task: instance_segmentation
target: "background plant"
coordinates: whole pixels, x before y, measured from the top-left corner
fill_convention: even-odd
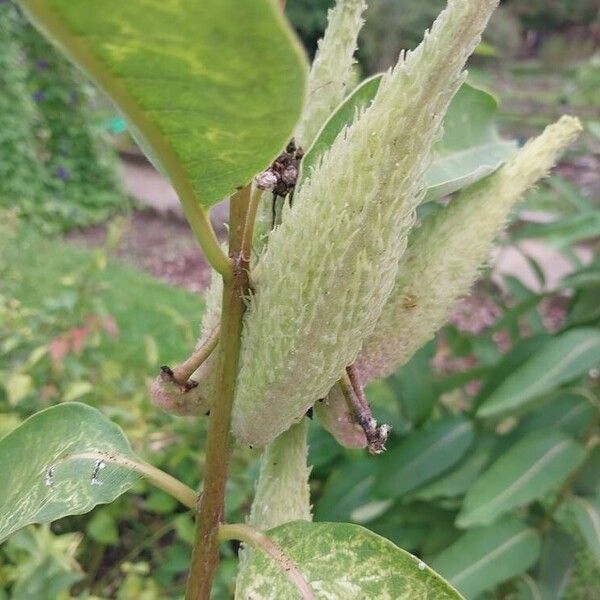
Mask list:
[[[106,114],[98,108],[95,91],[83,80],[81,76],[26,20],[12,1],[1,4],[3,56],[2,89],[3,170],[1,197],[4,206],[18,209],[21,215],[43,231],[48,232],[98,223],[126,207],[127,201],[117,181],[116,161],[104,128]]]
[[[128,589],[134,590],[135,588],[130,586],[136,586],[136,581],[140,582],[140,579],[144,580],[144,568],[141,564],[140,566],[132,569],[125,567],[127,574],[128,581],[131,581],[131,585],[128,584]],[[151,592],[152,584],[148,581],[149,585],[147,587],[149,593]],[[173,563],[174,556],[171,556],[171,560],[169,562]],[[192,481],[190,482],[192,485],[196,482]],[[151,344],[149,346],[151,349]],[[102,523],[102,520],[99,521]],[[95,529],[98,531],[98,528]],[[102,528],[99,529],[102,530]]]

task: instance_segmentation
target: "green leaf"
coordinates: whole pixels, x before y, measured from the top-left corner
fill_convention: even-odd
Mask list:
[[[340,521],[349,520],[354,510],[365,503],[369,498],[374,481],[374,462],[367,457],[360,460],[349,461],[330,475],[315,508],[315,519],[322,521]]]
[[[140,478],[136,473],[107,461],[100,462],[94,457],[83,457],[84,453],[118,454],[132,459],[136,458],[121,429],[110,421],[97,410],[82,404],[70,403],[49,408],[34,415],[0,441],[0,542],[15,531],[31,523],[47,523],[68,515],[81,514],[89,511],[96,505],[111,502],[130,488]]]
[[[495,98],[487,92],[467,84],[463,84],[451,103],[444,120],[444,133],[442,138],[434,148],[433,162],[426,175],[428,189],[425,201],[434,200],[450,194],[476,182],[489,175],[499,168],[504,162],[515,154],[517,148],[515,143],[503,140],[499,137],[494,120],[498,107]]]
[[[478,410],[477,415],[484,418],[495,417],[520,407],[553,390],[565,383],[584,375],[591,368],[600,363],[600,331],[592,328],[581,328],[568,331],[550,340],[540,351],[533,355],[507,377],[487,398]]]
[[[401,408],[401,414],[415,425],[420,425],[428,418],[438,398],[438,395],[434,380],[431,376],[431,361],[435,353],[435,343],[430,343],[421,348],[395,375],[388,379],[394,390]]]
[[[571,536],[563,531],[555,529],[544,535],[539,564],[537,571],[537,577],[543,592],[538,598],[543,598],[549,600],[553,598],[562,598],[570,578],[578,549],[577,545]]]
[[[114,101],[146,147],[172,181],[182,200],[191,198],[207,207],[229,195],[268,165],[286,143],[299,116],[304,100],[305,60],[276,3],[270,0],[207,0],[200,2],[137,0],[104,0],[100,2],[73,2],[69,0],[20,0],[35,23],[71,57]]]
[[[444,135],[434,148],[433,162],[426,175],[428,189],[425,201],[435,200],[470,185],[491,174],[516,152],[516,144],[500,139],[493,121],[497,111],[497,102],[490,94],[465,83],[461,87],[451,103],[444,121]],[[344,127],[351,124],[358,110],[369,105],[377,92],[382,75],[376,75],[362,82],[340,105],[325,124],[302,161],[303,174],[310,177],[310,170],[316,166],[320,157],[329,147]]]
[[[485,379],[484,384],[477,396],[474,403],[478,406],[491,395],[491,393],[497,389],[511,373],[517,369],[532,355],[537,353],[551,338],[549,334],[544,334],[518,341],[494,366],[490,371],[488,377]]]
[[[119,542],[119,533],[117,523],[111,514],[106,510],[96,510],[86,526],[86,533],[96,542],[103,545],[117,546]]]
[[[523,573],[515,582],[515,594],[516,592],[515,600],[543,600],[546,596],[547,598],[545,589],[527,573]]]
[[[587,544],[590,550],[600,565],[600,497],[592,498],[574,497],[568,501],[568,505],[574,516],[580,532]]]
[[[497,440],[494,436],[489,435],[480,439],[458,465],[448,473],[415,491],[413,497],[419,499],[428,501],[437,498],[450,498],[462,495],[471,487],[490,460],[492,449]]]
[[[346,600],[362,600],[366,598],[424,600],[434,598],[438,600],[462,598],[445,581],[417,558],[398,548],[389,541],[357,525],[341,523],[313,523],[296,521],[270,530],[267,534],[296,565],[319,598],[342,598]],[[237,583],[236,597],[258,600],[282,600],[298,598],[298,593],[274,560],[259,551],[253,552],[251,561],[241,574]]]
[[[361,82],[348,96],[331,115],[320,131],[317,137],[302,159],[302,173],[299,178],[304,174],[310,177],[311,169],[317,166],[319,158],[332,144],[344,127],[352,123],[358,111],[370,105],[377,92],[382,76],[376,75]]]
[[[557,429],[575,438],[582,436],[589,428],[598,411],[585,396],[573,392],[565,392],[547,402],[523,419],[515,432],[522,435],[541,429]]]
[[[537,560],[540,550],[540,537],[536,531],[515,519],[510,519],[485,527],[474,529],[466,533],[431,562],[432,566],[463,594],[468,598],[473,598],[483,591],[493,588],[498,584],[525,572]]]
[[[474,438],[473,425],[462,417],[450,417],[429,424],[404,438],[398,446],[390,448],[380,461],[375,488],[376,494],[386,497],[398,497],[433,479],[448,470],[462,458],[470,446]]]
[[[549,223],[534,223],[526,225],[516,230],[512,235],[512,239],[517,240],[536,238],[541,238],[559,248],[567,248],[572,244],[596,237],[600,235],[600,214],[597,212],[594,213],[578,214],[566,217],[562,217],[557,221]]]
[[[439,542],[443,543],[436,552],[449,545],[448,538],[454,536],[455,540],[454,513],[450,513],[432,504],[399,502],[390,508],[385,514],[368,524],[370,530],[385,537],[401,548],[408,550],[419,549],[421,554],[426,552],[425,548]],[[432,522],[436,523],[435,533],[431,527]]]
[[[567,317],[567,327],[592,324],[596,324],[600,319],[600,303],[597,301],[600,293],[600,286],[595,286],[588,289],[581,290],[575,297]]]
[[[489,524],[495,521],[498,517],[514,508],[522,506],[542,497],[548,491],[557,488],[569,473],[579,465],[585,458],[586,453],[583,447],[559,431],[543,431],[528,435],[513,446],[486,470],[467,494],[461,511],[457,519],[457,525],[462,528]]]
[[[600,445],[596,445],[590,452],[589,455],[579,471],[574,486],[574,490],[578,495],[587,496],[591,496],[600,495]]]
[[[10,593],[10,600],[51,600],[69,598],[68,590],[77,582],[85,577],[76,561],[76,555],[81,536],[76,533],[54,535],[48,527],[28,527],[11,537],[3,549],[3,554],[9,556],[19,565],[15,570]]]

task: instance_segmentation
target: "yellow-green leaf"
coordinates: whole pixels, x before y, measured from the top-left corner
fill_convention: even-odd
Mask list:
[[[96,505],[110,502],[129,489],[140,477],[128,469],[98,458],[98,454],[109,456],[115,454],[130,458],[136,458],[122,430],[94,408],[75,403],[65,403],[42,411],[29,418],[0,441],[0,542],[15,531],[31,523],[47,523],[68,515],[86,513]]]
[[[136,133],[142,138],[149,153],[169,176],[183,201],[191,197],[205,206],[210,206],[246,183],[272,160],[286,143],[299,116],[304,100],[305,59],[275,0],[106,0],[91,2],[64,0],[20,0],[35,23],[71,57],[113,99]]]
[[[345,600],[363,600],[367,599],[388,600],[460,600],[461,596],[446,582],[423,562],[381,537],[360,526],[343,523],[315,523],[296,521],[271,530],[266,534],[276,543],[298,568],[314,592],[316,598],[337,598]],[[236,598],[259,600],[296,600],[299,596],[298,592],[275,561],[257,550],[237,582]]]

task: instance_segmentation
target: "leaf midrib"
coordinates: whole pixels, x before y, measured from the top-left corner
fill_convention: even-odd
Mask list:
[[[430,446],[423,452],[418,455],[414,460],[408,463],[405,463],[406,470],[414,469],[415,465],[419,464],[420,461],[428,459],[430,454],[434,454],[439,449],[440,445],[453,441],[463,433],[467,431],[470,427],[470,422],[464,422],[447,433],[436,442]]]
[[[505,405],[503,404],[499,405],[503,408],[516,405],[524,398],[526,399],[535,396],[539,391],[540,386],[545,385],[549,378],[553,377],[557,373],[564,369],[566,364],[567,368],[571,366],[572,362],[582,354],[600,342],[597,337],[580,345],[565,356],[566,357],[549,370],[533,384],[519,393],[510,396],[510,403]]]
[[[496,495],[487,503],[480,505],[477,509],[473,511],[474,514],[484,512],[495,505],[500,504],[508,497],[510,497],[515,491],[519,491],[522,483],[528,483],[530,474],[533,477],[538,474],[541,469],[559,453],[566,447],[572,443],[570,439],[565,439],[555,446],[548,452],[532,465],[518,478],[510,485],[504,489],[501,493]]]
[[[528,529],[515,535],[507,540],[480,559],[472,564],[463,571],[458,573],[456,576],[450,577],[450,581],[455,585],[460,581],[485,564],[496,558],[500,554],[517,543],[521,541],[521,539],[533,534],[532,530]]]

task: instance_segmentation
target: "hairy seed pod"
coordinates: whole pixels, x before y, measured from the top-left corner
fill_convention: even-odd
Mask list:
[[[307,465],[308,448],[306,439],[308,421],[304,419],[280,436],[266,449],[261,458],[261,466],[259,479],[249,519],[251,525],[262,530],[267,530],[293,520],[311,520],[309,487],[308,482],[310,469]]]
[[[366,6],[365,0],[337,0],[335,7],[328,12],[328,25],[323,38],[319,42],[317,52],[309,73],[307,87],[307,102],[293,136],[297,146],[307,150],[332,112],[343,100],[354,77],[353,67],[358,35],[364,22],[361,16]],[[261,253],[266,243],[272,227],[273,193],[265,192],[262,197],[255,224],[253,249],[257,254]],[[258,176],[256,182],[257,186],[266,189],[273,181],[269,170]]]
[[[348,405],[339,383],[336,383],[327,396],[327,397],[318,401],[314,405],[314,414],[318,418],[319,422],[335,439],[342,447],[358,449],[367,447],[367,439],[365,432],[357,421]]]
[[[356,364],[364,382],[375,378],[388,376],[413,356],[446,321],[456,301],[467,293],[490,252],[493,241],[505,226],[509,213],[522,195],[548,173],[564,149],[571,144],[581,131],[581,125],[576,118],[564,116],[556,123],[547,127],[540,136],[528,142],[515,157],[493,175],[459,194],[447,207],[426,220],[412,235],[407,251],[401,259],[394,288],[371,336],[366,339]]]
[[[206,415],[210,410],[212,395],[207,393],[207,379],[212,376],[214,359],[211,355],[200,368],[202,372],[197,372],[192,380],[195,385],[181,385],[174,381],[172,372],[163,367],[159,376],[154,379],[150,387],[150,395],[153,403],[166,412],[180,416]],[[211,381],[210,389],[214,389],[214,382]]]
[[[324,397],[346,367],[355,361],[364,338],[371,333],[394,284],[398,264],[424,190],[423,176],[430,160],[431,148],[441,135],[441,124],[449,102],[463,80],[462,70],[498,0],[450,0],[447,9],[440,15],[420,46],[402,57],[396,67],[385,75],[371,106],[359,115],[350,127],[342,131],[296,194],[293,209],[285,208],[281,226],[272,233],[267,248],[254,272],[253,289],[245,319],[239,374],[233,412],[233,429],[240,440],[253,445],[264,446],[304,415],[318,398]]]
[[[307,104],[295,132],[296,142],[306,149],[314,140],[317,133],[331,113],[344,98],[349,84],[352,79],[352,69],[358,36],[363,24],[362,14],[366,7],[364,0],[337,0],[336,4],[328,13],[328,24],[324,37],[320,41],[309,75],[307,87],[308,91]]]

